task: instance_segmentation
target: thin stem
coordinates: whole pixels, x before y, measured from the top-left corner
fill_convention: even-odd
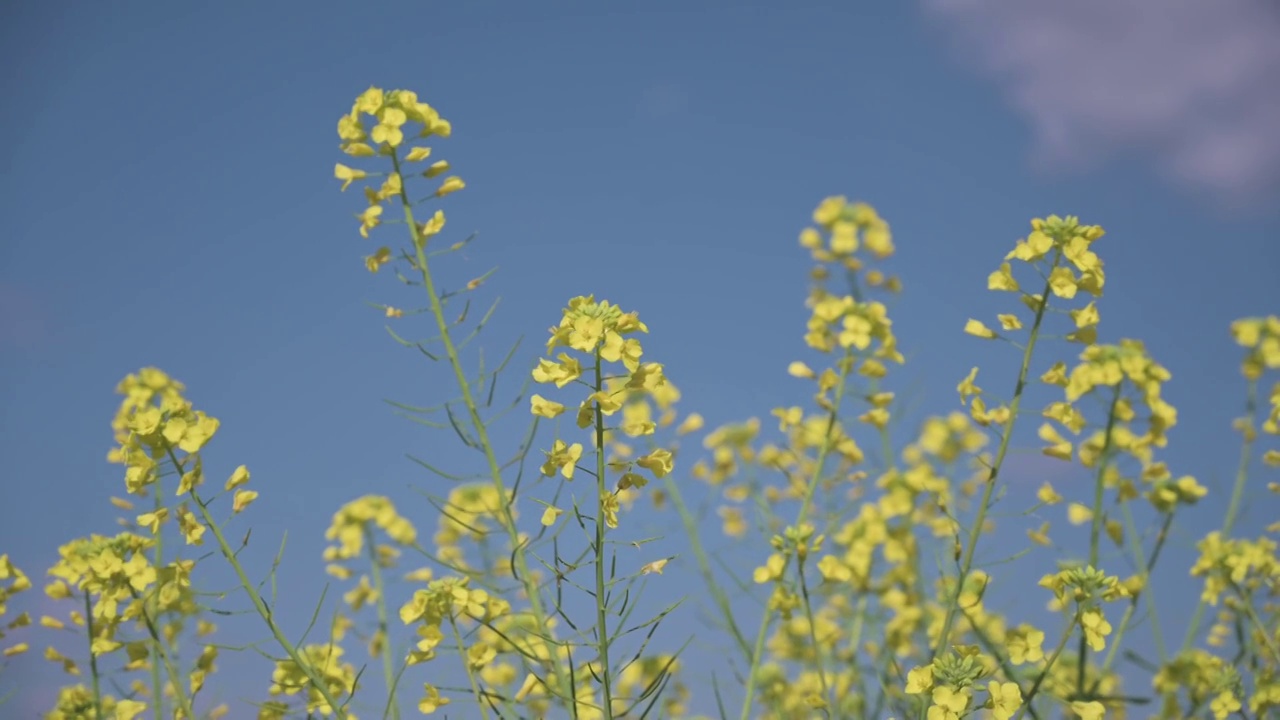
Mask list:
[[[450,613],[449,620],[458,650],[459,657],[463,664],[473,694],[481,711],[482,716],[485,720],[489,719],[488,703],[476,677],[465,649],[462,637],[457,624],[456,618]]]
[[[1009,415],[1002,429],[1002,438],[986,481],[982,498],[969,535],[958,577],[947,609],[939,639],[930,660],[935,662],[948,646],[951,632],[965,582],[972,568],[978,542],[996,485],[997,477],[1010,445],[1029,371],[1032,356],[1039,337],[1039,330],[1047,309],[1051,287],[1047,278],[1025,348],[1018,377],[1012,399],[1009,405]],[[1062,252],[1060,248],[1055,254],[1052,265],[1056,268],[1061,258]]]
[[[1114,388],[1106,422],[1103,446],[1098,461],[1098,466],[1095,477],[1093,511],[1091,520],[1089,566],[1096,569],[1099,562],[1100,544],[1106,471],[1110,465],[1110,454],[1114,429],[1117,417],[1117,409],[1121,396],[1122,385],[1118,381]],[[1080,639],[1077,660],[1077,692],[1083,693],[1085,672],[1090,648],[1083,633]],[[1126,622],[1133,609],[1131,604],[1125,616]]]
[[[1098,467],[1095,478],[1093,512],[1090,533],[1090,546],[1089,565],[1096,569],[1099,561],[1100,543],[1100,536],[1102,524],[1102,506],[1104,498],[1105,480],[1106,471],[1109,466],[1109,454],[1111,449],[1113,433],[1117,415],[1116,410],[1121,397],[1121,384],[1117,383],[1114,387],[1113,396],[1111,401],[1105,430],[1104,443],[1098,462]]]
[[[804,570],[804,561],[800,559],[797,563],[797,574],[801,591],[801,597],[809,628],[809,637],[815,656],[821,691],[825,702],[831,703],[826,715],[830,716],[832,711],[837,707],[836,699],[832,694],[827,680],[826,661],[826,654],[823,649],[825,645],[818,640],[816,633],[816,623]]]
[[[478,406],[450,330],[450,323],[444,314],[444,309],[431,274],[426,249],[426,243],[416,222],[406,190],[402,187],[400,194],[405,220],[409,228],[415,251],[415,259],[440,337],[468,412],[470,422],[485,456],[492,484],[499,496],[498,519],[506,531],[511,545],[514,570],[522,583],[533,614],[542,632],[551,633],[539,586],[529,570],[525,546],[521,539],[511,508],[501,468],[488,433],[487,425],[479,413]],[[558,655],[551,643],[538,636],[544,647],[547,667],[553,672],[562,699],[572,707],[574,704],[574,695],[569,685],[569,677],[552,664]],[[395,172],[402,175],[399,158],[393,151],[391,158]]]
[[[855,614],[848,644],[850,651],[851,663],[856,663],[856,659],[860,651],[859,647],[866,622],[867,607],[871,596],[864,592],[860,596],[855,610]],[[861,672],[859,672],[859,683],[865,699],[865,684]],[[862,705],[862,716],[864,720],[868,717],[865,701]]]
[[[751,648],[736,621],[723,587],[716,580],[708,556],[702,543],[697,520],[689,510],[677,483],[669,474],[664,479],[664,486],[680,517],[690,543],[690,548],[698,564],[699,570],[739,650],[748,662],[751,657]]]
[[[1224,539],[1228,538],[1236,520],[1243,496],[1256,435],[1254,428],[1258,412],[1257,393],[1258,383],[1256,379],[1250,379],[1247,385],[1245,415],[1246,427],[1230,502],[1225,516],[1221,533]],[[1198,631],[1206,606],[1203,596],[1198,603],[1187,629],[1179,655],[1188,651]]]
[[[604,543],[607,530],[606,518],[603,506],[606,495],[611,493],[606,484],[605,423],[601,403],[595,402],[595,425],[597,506],[595,514],[594,564],[595,578],[595,597],[597,621],[597,646],[601,664],[600,675],[603,694],[602,712],[605,720],[613,720],[611,676],[611,667],[609,655],[610,643],[607,620],[607,602],[605,592],[605,569],[606,561]],[[595,393],[604,391],[601,351],[598,347],[595,353],[594,384]]]
[[[1063,651],[1081,617],[1080,609],[1078,605],[1074,618],[1064,631],[1063,635],[1046,664],[1023,700],[1023,704],[1014,720],[1021,720],[1030,707],[1031,703],[1045,679]]]
[[[797,529],[804,523],[811,505],[814,494],[824,471],[827,457],[834,445],[832,437],[846,389],[848,376],[852,369],[854,357],[851,351],[847,350],[839,363],[839,377],[836,386],[836,394],[829,412],[823,442],[815,459],[813,472],[808,481],[805,494],[794,525]],[[764,609],[751,655],[751,664],[748,673],[740,720],[748,720],[754,696],[759,668],[763,655],[765,641],[772,619],[773,608],[767,604]],[[791,562],[791,554],[786,554],[781,574],[785,574]]]
[[[969,622],[980,644],[986,652],[996,659],[1009,682],[1019,685],[1016,668],[1012,664],[1006,653],[1002,653],[991,640],[989,636],[981,628],[974,618],[965,612],[966,618]],[[1028,708],[1033,720],[1040,720],[1037,711],[1028,704]]]
[[[89,657],[94,705],[94,715],[97,720],[102,720],[103,716],[102,698],[100,684],[100,676],[95,653],[93,651],[93,643],[95,631],[94,621],[91,604],[90,592],[86,590],[84,594],[84,603],[87,638],[89,642]]]
[[[162,681],[159,664],[152,662],[150,666],[154,719],[161,720],[165,717],[165,705]],[[152,565],[158,571],[163,565],[163,534],[157,526],[157,530],[153,535],[154,539]],[[153,512],[159,513],[164,507],[162,493],[162,484],[158,482],[153,484]],[[152,593],[145,602],[146,607],[151,617],[159,618],[159,593]],[[159,645],[160,639],[152,639],[156,645],[155,650],[158,656],[161,651]]]
[[[1231,582],[1232,587],[1240,598],[1242,608],[1245,614],[1254,625],[1258,633],[1262,638],[1262,642],[1271,654],[1274,661],[1280,664],[1280,651],[1272,637],[1273,629],[1269,630],[1257,614],[1251,599],[1237,583]]]
[[[386,589],[372,530],[367,521],[363,526],[367,549],[371,565],[371,573],[377,595],[376,608],[378,633],[381,639],[381,653],[385,684],[388,695],[388,706],[391,711],[391,716],[398,720],[400,716],[399,704],[394,702],[394,695],[396,679],[390,645],[386,603]]]
[[[1136,539],[1131,542],[1137,564],[1144,568],[1142,576],[1143,588],[1138,595],[1145,596],[1157,649],[1158,656],[1162,664],[1166,656],[1163,639],[1156,616],[1154,602],[1146,587],[1155,564],[1160,555],[1174,516],[1173,511],[1166,513],[1150,557],[1144,561],[1140,545]],[[1110,642],[1110,646],[1091,692],[1096,692],[1098,684],[1110,669],[1118,652],[1123,637],[1136,610],[1138,597],[1133,597],[1130,602]],[[1122,503],[1121,508],[1129,528],[1130,538],[1134,536],[1132,515],[1127,503]]]
[[[164,665],[167,676],[176,696],[179,709],[185,713],[186,718],[195,718],[192,701],[187,692],[169,653],[166,649],[155,620],[146,609],[144,600],[143,620],[160,660]],[[139,600],[138,596],[135,591],[133,595],[135,600]]]
[[[343,705],[338,702],[323,679],[319,676],[309,662],[304,659],[275,622],[272,612],[256,589],[216,521],[209,512],[205,501],[200,498],[196,489],[192,487],[190,494],[200,512],[205,525],[212,532],[224,557],[234,570],[241,585],[259,615],[265,623],[280,646],[307,678],[312,687],[316,689],[339,720],[345,720],[348,716]],[[171,448],[166,448],[169,458],[180,475],[184,472],[182,465]]]

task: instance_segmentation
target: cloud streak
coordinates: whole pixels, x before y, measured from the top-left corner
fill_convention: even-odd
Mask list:
[[[0,349],[33,350],[40,346],[49,338],[49,318],[38,299],[35,292],[30,289],[5,280],[0,280]]]
[[[1030,122],[1035,139],[1034,162],[1044,168],[1080,170],[1097,165],[1110,154],[1138,150],[1151,159],[1164,177],[1178,185],[1234,208],[1255,203],[1280,188],[1280,9],[1259,0],[921,0],[928,14],[953,36],[956,51],[973,66],[999,82],[1010,105]]]

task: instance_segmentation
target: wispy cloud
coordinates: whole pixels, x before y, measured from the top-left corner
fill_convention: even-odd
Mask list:
[[[1036,142],[1035,161],[1039,166],[1075,170],[1095,166],[1110,154],[1137,149],[1151,157],[1163,175],[1185,188],[1207,194],[1228,206],[1239,207],[1264,199],[1280,188],[1280,7],[1256,0],[924,0],[924,7],[954,38],[957,52],[1000,83],[1011,105],[1031,122]]]
[[[49,318],[33,290],[5,280],[0,280],[0,348],[9,349],[33,350],[47,339],[49,328]]]

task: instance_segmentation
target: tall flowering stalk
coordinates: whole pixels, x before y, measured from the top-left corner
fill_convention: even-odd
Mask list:
[[[424,170],[410,169],[427,162],[433,149],[425,145],[406,146],[406,129],[417,125],[416,139],[448,138],[453,128],[432,106],[419,101],[415,93],[405,90],[387,91],[374,87],[361,94],[337,126],[343,152],[355,158],[381,157],[391,166],[387,170],[373,173],[337,163],[334,176],[343,182],[344,191],[355,181],[379,177],[384,178],[378,188],[364,187],[367,206],[359,215],[362,238],[382,224],[385,204],[399,204],[411,246],[396,257],[389,246],[382,246],[364,259],[367,269],[373,273],[398,259],[416,276],[412,279],[399,275],[404,283],[420,286],[425,293],[443,352],[453,372],[474,444],[484,455],[491,486],[498,499],[491,511],[508,537],[513,573],[520,581],[537,626],[549,629],[549,616],[536,578],[530,571],[525,543],[518,528],[508,488],[477,399],[454,337],[455,322],[445,315],[445,300],[431,271],[429,242],[445,228],[445,211],[437,209],[425,222],[418,222],[414,208],[423,202],[442,198],[466,187],[458,176],[447,176],[426,198],[410,199],[408,180],[415,177],[430,179],[449,173],[450,165],[445,159],[428,163]],[[539,636],[535,641],[542,678],[557,679],[557,694],[562,698],[574,697],[566,680],[555,669],[554,639]],[[401,612],[402,619],[409,623],[426,618],[429,627],[439,627],[451,610],[443,609],[436,615],[424,615],[420,608],[426,600],[419,600]],[[441,699],[438,689],[428,684],[420,708],[437,708]],[[419,643],[419,653],[431,653],[437,641],[430,634]],[[403,311],[387,305],[386,314],[391,318],[402,316]],[[449,587],[462,587],[466,579],[441,581]],[[457,596],[466,609],[474,605],[465,596]],[[419,344],[419,348],[430,357],[436,357]],[[477,287],[480,281],[473,281],[469,289]]]
[[[423,199],[410,199],[410,179],[439,177],[449,171],[448,161],[438,160],[412,172],[432,157],[432,148],[412,143],[405,131],[416,125],[418,139],[449,137],[452,126],[411,91],[370,89],[360,96],[338,127],[344,153],[357,158],[377,157],[387,160],[390,168],[378,174],[338,164],[334,175],[347,186],[368,178],[381,178],[380,186],[364,188],[368,207],[359,216],[362,237],[384,224],[384,206],[399,203],[411,246],[397,253],[385,245],[366,257],[365,266],[373,273],[392,263],[407,267],[409,275],[396,271],[402,282],[423,288],[437,331],[433,347],[393,337],[430,358],[446,357],[459,387],[463,420],[447,402],[443,409],[463,442],[483,453],[488,468],[489,486],[462,485],[438,504],[441,514],[435,549],[415,548],[456,575],[433,580],[400,610],[402,621],[418,626],[419,641],[407,660],[411,665],[434,659],[438,647],[451,637],[462,654],[470,692],[483,713],[520,702],[539,709],[546,698],[569,709],[575,717],[611,717],[624,705],[614,679],[631,665],[617,666],[609,614],[622,611],[613,601],[613,587],[625,579],[616,577],[607,535],[616,525],[626,496],[647,482],[640,468],[660,478],[671,471],[672,453],[659,449],[633,461],[609,462],[604,454],[616,429],[630,438],[651,434],[657,425],[648,418],[648,396],[661,406],[669,394],[660,364],[638,362],[643,351],[632,333],[647,331],[634,314],[589,297],[573,299],[548,344],[548,352],[560,347],[587,354],[591,393],[578,412],[578,427],[591,429],[595,455],[595,489],[591,503],[573,506],[574,516],[592,523],[588,551],[594,569],[591,593],[595,604],[594,657],[585,663],[574,657],[578,641],[557,639],[556,618],[576,627],[559,602],[559,589],[572,563],[548,562],[533,554],[534,542],[550,531],[565,510],[543,500],[542,533],[532,539],[518,528],[518,482],[509,484],[492,443],[482,401],[462,361],[454,334],[458,322],[445,314],[449,299],[480,287],[482,276],[457,293],[439,291],[429,262],[461,245],[431,251],[430,242],[445,228],[445,211],[437,209],[421,224],[414,210],[423,202],[436,200],[466,187],[461,179],[450,175]],[[573,479],[583,445],[557,440],[542,467],[544,475]],[[562,387],[579,380],[583,365],[562,353],[560,361],[542,360],[532,379]],[[495,521],[507,537],[506,569],[488,557],[476,568],[462,542],[470,540],[488,552],[488,522]],[[516,611],[491,595],[495,577],[507,574],[519,583],[529,609]],[[452,701],[441,688],[428,684],[419,708],[427,713]],[[534,395],[532,414],[547,420],[564,411],[564,405]],[[515,655],[527,672],[523,683],[504,690],[516,670],[502,658]],[[556,600],[547,602],[543,570],[555,576]],[[388,318],[403,317],[405,311],[387,305]],[[623,422],[617,429],[607,423],[621,409]],[[423,461],[423,466],[451,479],[456,477]],[[618,376],[605,363],[621,363],[624,373]],[[384,670],[390,679],[392,663],[384,657]],[[381,597],[375,587],[364,594]]]
[[[594,470],[586,470],[595,480],[594,496],[585,508],[575,505],[574,514],[592,517],[593,532],[590,543],[594,569],[594,602],[596,610],[595,645],[597,655],[594,672],[601,689],[600,715],[609,720],[615,716],[614,670],[610,652],[614,632],[609,626],[609,617],[614,611],[611,595],[613,554],[605,545],[608,532],[619,527],[620,494],[648,485],[650,475],[661,479],[673,470],[673,454],[661,447],[633,460],[606,462],[607,435],[615,429],[632,438],[652,435],[656,428],[648,397],[658,395],[667,382],[660,363],[642,363],[643,347],[632,334],[649,331],[634,313],[624,313],[615,305],[588,296],[571,299],[547,343],[548,355],[561,347],[587,355],[587,380],[583,381],[584,368],[578,357],[563,351],[554,359],[542,359],[533,373],[534,381],[563,388],[571,384],[585,385],[588,395],[578,403],[576,426],[590,430],[595,452]],[[565,480],[572,480],[583,452],[583,445],[556,440],[541,470],[545,476],[561,475]],[[567,406],[535,394],[530,401],[532,414],[550,419],[561,415]],[[543,525],[555,525],[562,511],[549,505],[543,515]],[[609,370],[605,363],[619,363],[621,372]],[[621,423],[610,427],[607,419],[617,415]]]
[[[161,504],[136,518],[136,525],[149,531],[151,538],[128,534],[109,539],[95,537],[63,548],[63,561],[49,572],[59,579],[46,591],[55,597],[71,595],[74,587],[99,597],[87,616],[98,621],[91,657],[120,648],[113,636],[120,619],[141,619],[151,640],[150,650],[165,669],[179,709],[185,717],[195,717],[191,696],[200,691],[217,655],[216,647],[208,645],[186,682],[179,678],[168,637],[152,613],[156,609],[195,614],[190,578],[196,561],[175,559],[165,568],[154,568],[143,551],[153,546],[165,523],[174,518],[187,546],[202,546],[207,532],[215,539],[219,553],[235,573],[242,590],[286,657],[278,660],[271,690],[272,695],[307,693],[307,711],[347,718],[343,697],[355,692],[355,668],[336,662],[341,651],[330,644],[300,648],[286,636],[269,601],[248,576],[227,536],[226,523],[217,521],[211,509],[218,496],[205,496],[202,451],[220,428],[219,420],[195,408],[184,396],[185,386],[158,369],[146,368],[136,375],[128,375],[117,390],[125,397],[113,423],[118,443],[108,458],[125,466],[125,488],[132,494],[145,495],[155,490]],[[258,496],[258,492],[245,487],[251,478],[247,467],[239,466],[224,483],[222,492],[230,496],[232,517],[241,514]],[[266,705],[266,717],[282,716],[287,707],[275,701]],[[157,490],[165,476],[178,478],[170,494]],[[167,504],[169,497],[182,498],[175,507]],[[117,614],[124,600],[132,601]]]

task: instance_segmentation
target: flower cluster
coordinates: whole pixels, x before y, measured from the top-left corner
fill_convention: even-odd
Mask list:
[[[174,496],[195,495],[204,482],[203,464],[198,452],[215,436],[220,424],[217,419],[195,409],[183,395],[185,387],[157,368],[145,368],[137,374],[130,374],[118,385],[117,392],[125,396],[113,422],[118,445],[108,453],[109,461],[125,465],[125,487],[130,494],[143,495],[159,480],[163,468],[170,465],[180,474]],[[207,528],[185,502],[172,511],[163,506],[137,517],[137,523],[155,534],[170,516],[175,515],[187,544],[201,545]],[[258,492],[242,487],[251,479],[248,469],[240,465],[224,484],[224,491],[233,492],[233,513],[239,513],[258,497]]]
[[[343,649],[336,644],[336,638],[334,643],[308,645],[299,649],[301,655],[311,672],[319,674],[326,686],[330,698],[347,698],[356,691],[358,674],[354,664],[342,661]],[[309,715],[330,716],[337,711],[309,679],[308,671],[291,659],[283,659],[276,662],[272,675],[272,681],[268,692],[273,698],[294,696],[306,693],[305,711]],[[259,720],[283,720],[294,713],[287,701],[272,700],[260,705]],[[348,713],[347,717],[354,720],[354,716]]]
[[[450,577],[430,581],[425,589],[416,590],[411,599],[400,608],[399,615],[405,625],[415,625],[419,639],[414,650],[410,651],[407,662],[412,665],[434,660],[438,646],[445,640],[447,630],[455,638],[469,677],[476,681],[476,673],[484,673],[482,681],[499,688],[510,685],[516,676],[514,666],[504,665],[503,672],[495,672],[498,668],[494,662],[500,653],[514,651],[509,641],[499,643],[491,636],[482,636],[464,647],[459,627],[480,623],[493,628],[498,620],[511,616],[511,606],[507,601],[482,589],[470,587],[469,578]],[[422,713],[429,713],[450,701],[435,687],[427,683],[418,707]]]
[[[531,375],[536,382],[563,388],[572,383],[583,382],[591,392],[579,402],[575,422],[579,428],[598,427],[597,440],[603,440],[607,430],[603,420],[619,413],[622,421],[617,427],[624,435],[634,438],[652,435],[657,428],[650,400],[661,409],[667,409],[678,396],[668,385],[661,363],[641,362],[643,347],[634,334],[649,332],[635,313],[627,313],[607,301],[596,301],[593,295],[572,298],[563,312],[560,323],[551,329],[546,348],[548,356],[560,347],[586,354],[595,377],[593,382],[581,380],[585,368],[578,357],[562,351],[554,359],[542,358]],[[674,454],[667,448],[657,448],[634,459],[620,458],[610,466],[618,476],[614,486],[599,494],[599,510],[610,528],[617,528],[620,506],[619,494],[631,488],[643,488],[650,480],[640,469],[657,478],[662,478],[673,470]],[[540,471],[545,477],[559,473],[565,480],[572,480],[583,451],[582,443],[569,443],[556,439]],[[553,419],[566,411],[566,405],[536,394],[531,397],[531,413],[536,416]],[[606,376],[604,363],[621,363],[625,374]],[[556,515],[553,508],[543,518],[553,520]]]
[[[491,483],[475,482],[457,485],[449,493],[437,522],[438,527],[433,539],[435,553],[442,563],[459,570],[471,568],[474,563],[468,561],[464,540],[474,543],[485,539],[491,534],[494,524],[501,521],[504,509],[511,513],[511,519],[519,519],[519,513],[511,503],[511,492],[505,491],[499,492]],[[502,574],[509,563],[488,563],[484,569]]]
[[[992,716],[998,720],[1010,720],[1023,704],[1020,686],[1016,683],[991,679],[984,688],[979,682],[993,674],[995,660],[982,655],[978,648],[970,646],[958,646],[949,654],[941,657],[931,664],[916,667],[908,672],[905,692],[911,695],[928,695],[930,702],[927,713],[928,720],[957,720],[967,715],[972,707],[990,708]],[[984,703],[974,706],[974,690],[985,691],[987,697]]]
[[[1152,681],[1154,689],[1167,694],[1164,712],[1168,716],[1180,711],[1172,697],[1176,692],[1185,691],[1193,704],[1197,706],[1208,704],[1215,720],[1223,720],[1241,709],[1242,705],[1239,699],[1242,688],[1241,679],[1233,666],[1222,659],[1203,650],[1189,650],[1172,659],[1158,670]],[[1280,696],[1268,701],[1265,681],[1260,686],[1250,709],[1256,715],[1268,706],[1280,706]],[[1275,689],[1280,690],[1280,684],[1274,684]]]
[[[380,176],[384,179],[377,189],[364,187],[368,206],[359,216],[361,237],[369,238],[369,232],[382,223],[385,202],[395,199],[409,206],[406,183],[407,165],[425,162],[431,157],[432,149],[424,145],[414,146],[402,153],[406,137],[405,130],[409,123],[419,125],[417,138],[450,137],[452,125],[427,103],[420,102],[414,92],[406,90],[385,91],[372,86],[357,98],[350,112],[338,121],[338,130],[342,151],[354,158],[384,156],[392,160],[393,170],[388,173],[373,173],[339,163],[335,167],[335,178],[342,181],[344,191],[355,181]],[[444,228],[445,214],[438,210],[426,223],[411,223],[413,243],[419,249]],[[383,245],[365,258],[365,266],[374,273],[393,259],[391,248]],[[465,188],[465,184],[459,177],[449,176],[437,187],[431,197],[441,197]],[[451,167],[447,161],[437,160],[416,174],[429,179],[447,173]]]
[[[988,290],[1020,293],[1022,302],[1034,315],[1033,328],[1038,328],[1047,305],[1047,292],[1066,300],[1074,299],[1079,291],[1100,298],[1105,280],[1102,262],[1092,248],[1092,244],[1105,233],[1100,226],[1081,225],[1075,216],[1032,219],[1032,232],[1024,239],[1017,242],[1014,249],[1007,254],[1002,265],[988,276]],[[1096,327],[1100,319],[1094,301],[1084,307],[1070,311],[1076,330],[1067,336],[1070,341],[1091,344],[1096,340]],[[1025,292],[1013,274],[1012,259],[1037,269],[1046,278],[1045,291],[1035,294]],[[978,320],[970,319],[965,328],[965,332],[978,337],[992,339],[1002,336]],[[1023,322],[1016,314],[1001,314],[998,319],[1003,331],[1008,332],[1023,330]]]
[[[324,558],[326,562],[340,562],[357,557],[364,549],[371,525],[383,531],[396,543],[403,546],[413,545],[417,538],[416,530],[411,522],[399,514],[391,501],[383,496],[367,495],[345,504],[334,515],[330,526],[325,533],[326,540],[338,543],[325,549]],[[345,579],[351,575],[340,566],[330,566],[330,573]],[[391,554],[379,547],[379,555]]]

